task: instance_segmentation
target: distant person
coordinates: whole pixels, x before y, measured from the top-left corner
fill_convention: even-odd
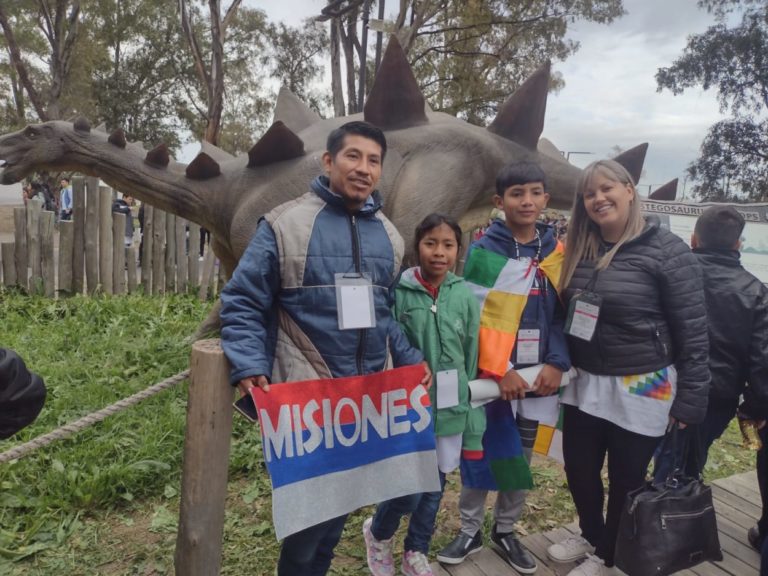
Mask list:
[[[693,443],[685,467],[687,474],[696,477],[704,470],[710,445],[721,436],[734,416],[753,422],[762,428],[768,418],[768,288],[757,278],[743,268],[740,262],[741,237],[745,224],[743,216],[732,206],[719,205],[708,207],[697,220],[691,240],[691,246],[702,267],[708,318],[708,330],[710,346],[709,367],[712,379],[709,390],[709,400],[704,422],[685,431]],[[750,532],[750,542],[758,551],[768,531],[768,514],[764,507],[763,518]],[[665,479],[673,465],[674,455],[669,451],[659,456],[654,474],[657,481]],[[760,486],[761,493],[768,493],[767,477]]]
[[[210,240],[211,236],[209,230],[203,227],[200,228],[199,249],[199,256],[201,260],[204,256],[205,246],[210,244]]]
[[[22,358],[15,351],[5,348],[0,348],[0,439],[6,439],[33,422],[40,412],[45,402],[46,392],[44,381],[39,375],[29,372]]]
[[[62,178],[60,182],[61,187],[60,191],[59,212],[59,217],[61,221],[67,221],[72,219],[73,207],[73,196],[71,184],[68,178]]]
[[[133,204],[133,199],[131,195],[127,193],[123,193],[121,198],[116,199],[113,203],[112,208],[112,213],[120,213],[125,215],[126,219],[124,237],[124,242],[126,247],[132,246],[134,233],[134,225],[131,207]]]

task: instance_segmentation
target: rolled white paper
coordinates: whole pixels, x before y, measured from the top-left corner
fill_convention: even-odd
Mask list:
[[[483,379],[469,380],[471,404],[473,408],[486,404],[500,397],[500,392],[498,384],[494,379]],[[517,370],[517,372],[527,384],[529,388],[532,388],[534,382],[544,366],[545,365],[541,364]],[[576,369],[572,368],[568,371],[563,373],[560,386],[566,386],[577,374]]]

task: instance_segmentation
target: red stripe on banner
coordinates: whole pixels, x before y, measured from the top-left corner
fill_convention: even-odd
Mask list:
[[[360,409],[364,396],[368,395],[368,400],[378,412],[382,410],[381,403],[385,393],[393,392],[400,397],[394,401],[394,406],[405,407],[409,411],[413,409],[407,392],[416,387],[424,376],[424,366],[420,364],[376,373],[368,375],[333,379],[327,379],[271,384],[268,393],[258,388],[253,389],[253,396],[258,408],[266,410],[275,421],[282,405],[298,405],[300,411],[311,401],[321,404],[323,400],[329,400],[334,411],[341,400],[344,404],[338,408],[338,424],[350,424],[356,422],[355,411],[351,404]],[[424,394],[420,400],[423,406],[430,406],[428,394]],[[321,411],[317,412],[317,423],[322,426],[323,420]],[[376,390],[376,393],[367,395],[366,390]],[[387,401],[393,402],[390,396]]]
[[[482,460],[484,454],[483,450],[474,450],[462,449],[462,458],[473,461]]]

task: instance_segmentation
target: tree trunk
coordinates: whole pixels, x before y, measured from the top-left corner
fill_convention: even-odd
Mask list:
[[[337,118],[345,115],[345,105],[342,87],[340,53],[340,22],[338,18],[333,18],[330,22],[331,46],[331,70],[332,92],[334,114]]]
[[[347,101],[347,113],[350,115],[358,112],[357,105],[357,99],[355,65],[355,46],[356,34],[357,10],[352,10],[346,17],[346,21],[345,26],[341,25],[339,27],[345,59],[346,67]]]
[[[16,70],[18,74],[20,83],[24,87],[35,110],[40,120],[44,122],[50,120],[47,113],[42,97],[34,87],[28,74],[27,69],[22,59],[12,28],[0,3],[0,27],[2,27],[8,48],[11,64]]]

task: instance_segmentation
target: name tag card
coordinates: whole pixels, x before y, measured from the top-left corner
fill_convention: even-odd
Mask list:
[[[539,356],[540,346],[540,329],[519,329],[516,344],[517,353],[516,358],[516,363],[521,365],[532,364],[540,364]]]
[[[370,279],[360,275],[336,274],[335,279],[338,323],[341,330],[374,328],[376,324],[375,312],[374,310],[372,285]]]
[[[458,371],[455,369],[439,371],[436,374],[436,404],[437,409],[450,408],[459,405],[459,390]]]
[[[588,341],[592,340],[596,328],[602,303],[602,297],[597,294],[592,292],[584,291],[573,298],[570,303],[565,325],[564,332],[569,335]]]

